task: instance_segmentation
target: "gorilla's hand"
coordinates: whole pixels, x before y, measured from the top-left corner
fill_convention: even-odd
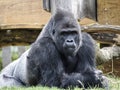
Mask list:
[[[68,77],[70,76],[64,73],[61,80],[61,88],[66,88],[70,87],[70,81],[72,80],[68,80],[71,78]]]
[[[80,80],[79,79],[80,76],[82,78],[80,73],[73,73],[69,75],[64,73],[61,80],[61,87],[64,88],[72,88],[77,86],[82,87],[83,87],[82,83],[79,83]],[[78,82],[78,80],[79,80],[79,81]]]
[[[95,70],[95,73],[96,79],[99,79],[103,88],[108,88],[105,90],[108,90],[109,86],[108,82],[109,84],[109,82],[107,78],[108,77],[103,76],[103,72],[100,70]]]
[[[103,72],[100,70],[94,70],[94,72],[96,79],[97,79],[101,80],[103,75],[102,76]]]
[[[107,78],[108,77],[102,76],[101,81],[101,82],[103,86],[104,89],[105,87],[105,90],[109,90],[109,82]]]

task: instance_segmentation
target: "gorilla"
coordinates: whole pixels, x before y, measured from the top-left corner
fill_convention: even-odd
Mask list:
[[[96,69],[95,58],[95,53],[94,42],[91,36],[86,33],[82,32],[81,33],[81,28],[77,21],[74,17],[72,13],[65,10],[59,9],[57,9],[56,13],[52,16],[50,20],[43,29],[42,31],[36,40],[31,46],[29,50],[28,50],[17,60],[8,65],[8,66],[1,71],[0,76],[0,87],[7,86],[39,86],[39,85],[51,87],[53,86],[61,88],[78,87],[82,87],[86,88],[91,87],[95,87],[95,86],[104,88],[108,85],[106,77],[104,76],[103,75],[101,71]]]

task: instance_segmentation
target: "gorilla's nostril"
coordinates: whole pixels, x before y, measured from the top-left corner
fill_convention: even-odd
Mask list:
[[[67,40],[68,44],[69,43],[73,42],[72,38],[71,40]]]

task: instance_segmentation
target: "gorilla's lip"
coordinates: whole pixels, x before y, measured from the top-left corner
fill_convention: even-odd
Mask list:
[[[75,45],[68,45],[67,48],[75,49]]]
[[[68,47],[68,49],[75,49],[75,47],[70,47],[72,46]]]

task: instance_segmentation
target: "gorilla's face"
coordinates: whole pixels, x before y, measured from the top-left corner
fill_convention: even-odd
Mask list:
[[[71,20],[67,17],[62,20],[58,22],[57,23],[56,27],[53,31],[54,41],[56,45],[56,46],[60,52],[64,53],[63,54],[68,56],[69,55],[75,55],[80,47],[81,38],[81,34],[79,25],[78,25],[76,20],[72,19],[74,20]]]

